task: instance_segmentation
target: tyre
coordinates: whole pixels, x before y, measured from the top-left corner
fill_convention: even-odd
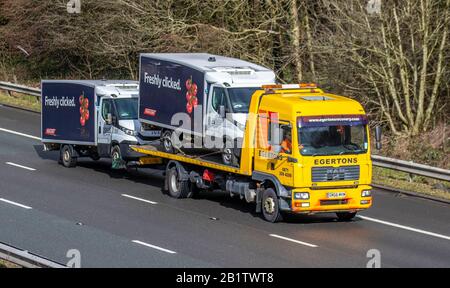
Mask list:
[[[190,191],[188,195],[187,194],[187,198],[198,198],[201,191],[201,189],[197,187],[196,183],[194,183],[190,182],[189,185],[190,183],[189,187],[190,185]]]
[[[74,153],[73,147],[70,145],[64,145],[60,151],[60,162],[67,168],[71,168],[76,166],[77,162],[77,158]]]
[[[100,157],[98,153],[94,153],[90,155],[91,159],[94,161],[99,161],[100,159]]]
[[[112,149],[111,150],[112,168],[113,169],[122,169],[126,168],[126,163],[123,159],[121,153],[120,147],[118,145],[114,145]]]
[[[266,221],[274,223],[281,221],[282,221],[282,217],[279,205],[279,200],[274,189],[270,188],[263,190],[262,202],[262,206],[263,216]]]
[[[346,221],[344,222],[350,221],[355,217],[357,213],[355,212],[337,212],[336,214],[338,218],[339,221]]]
[[[180,176],[176,167],[172,167],[174,168],[170,168],[166,174],[166,178],[169,195],[174,198],[180,199],[183,198],[187,198],[191,193],[190,184],[188,180],[180,180]]]
[[[235,154],[234,151],[235,148],[232,147],[230,143],[231,140],[226,140],[225,144],[224,142],[225,147],[222,150],[222,161],[225,165],[232,166],[238,166],[238,159]]]
[[[175,150],[173,146],[171,138],[172,136],[172,131],[168,130],[166,130],[162,133],[161,138],[161,139],[163,150],[164,152],[174,154],[175,152]]]

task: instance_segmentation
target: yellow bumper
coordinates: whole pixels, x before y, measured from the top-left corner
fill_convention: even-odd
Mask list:
[[[292,192],[292,204],[291,202],[292,211],[296,213],[307,214],[334,212],[354,212],[370,208],[372,205],[372,197],[362,197],[362,190],[372,190],[371,186],[365,185],[361,185],[356,188],[328,189],[313,190],[309,188],[295,189]],[[309,192],[309,199],[301,200],[295,199],[294,195],[297,192]],[[341,195],[345,192],[345,196]]]

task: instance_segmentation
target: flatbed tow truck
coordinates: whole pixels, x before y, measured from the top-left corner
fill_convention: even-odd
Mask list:
[[[142,161],[158,158],[165,164],[165,188],[173,198],[185,198],[192,197],[201,190],[212,191],[216,189],[226,190],[233,197],[237,196],[249,203],[256,203],[256,212],[261,213],[266,221],[273,222],[281,221],[283,214],[289,213],[300,214],[335,213],[340,221],[348,221],[354,218],[357,212],[372,206],[371,188],[372,166],[370,155],[369,132],[366,113],[361,105],[356,101],[345,97],[326,93],[313,84],[296,84],[294,85],[264,85],[252,95],[241,146],[239,150],[239,164],[235,166],[224,164],[211,153],[198,154],[188,149],[179,149],[174,153],[167,153],[157,145],[131,146],[134,151],[147,155]]]

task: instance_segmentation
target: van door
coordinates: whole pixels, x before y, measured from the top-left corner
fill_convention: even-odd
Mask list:
[[[220,139],[223,139],[224,133],[225,118],[220,113],[220,107],[223,106],[225,114],[230,112],[229,102],[226,93],[226,88],[220,85],[212,85],[210,91],[208,99],[207,110],[207,118],[205,130],[205,134],[209,136],[213,136]]]
[[[112,130],[113,128],[112,123],[108,123],[108,113],[112,116],[114,115],[114,109],[112,99],[101,98],[100,103],[100,115],[98,118],[98,152],[101,157],[105,157],[110,156],[112,136]]]

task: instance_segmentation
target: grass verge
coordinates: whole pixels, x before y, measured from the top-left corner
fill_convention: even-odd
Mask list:
[[[0,259],[0,268],[19,268],[21,267],[17,265],[7,261]]]
[[[373,167],[373,182],[377,184],[408,191],[414,192],[439,198],[443,199],[450,200],[450,186],[448,182],[436,180],[427,177],[419,176],[411,176],[407,173],[388,169],[379,167]],[[443,189],[437,189],[438,186],[443,187],[447,187],[447,192]]]
[[[13,96],[7,95],[9,94],[2,92],[4,91],[0,91],[0,104],[4,104],[17,107],[31,110],[39,112],[41,111],[41,108],[40,101],[36,99],[36,97],[17,93],[13,93]]]

